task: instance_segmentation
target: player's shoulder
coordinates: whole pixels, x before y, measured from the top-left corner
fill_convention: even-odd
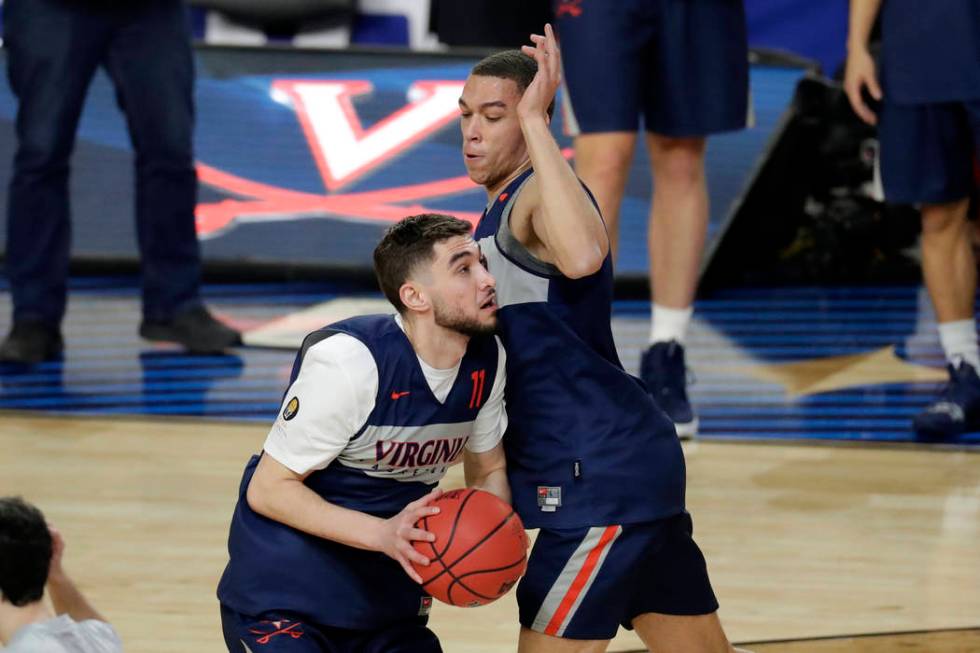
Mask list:
[[[99,647],[91,650],[97,650],[104,653],[113,653],[122,651],[122,643],[117,631],[110,623],[95,619],[90,619],[77,622],[78,627],[86,631]]]
[[[518,211],[522,209],[526,210],[538,206],[541,202],[541,187],[537,175],[532,171],[525,181],[519,186],[516,192],[517,194],[512,212]]]
[[[379,377],[379,365],[369,347],[357,338],[345,333],[336,333],[310,346],[304,355],[298,377],[304,388],[320,388],[324,386],[349,388],[357,392],[365,388],[376,388]]]
[[[501,339],[498,335],[494,335],[493,337],[497,347],[498,359],[498,368],[502,369],[505,365],[507,356],[505,347]]]
[[[510,230],[519,241],[525,244],[529,241],[532,231],[532,223],[535,215],[541,205],[541,188],[536,176],[532,173],[517,190],[517,194],[507,219]]]
[[[506,358],[506,354],[504,346],[500,337],[495,334],[491,335],[481,335],[472,337],[467,350],[467,355],[479,358],[481,362],[497,361],[498,366],[502,365]]]
[[[346,368],[375,367],[374,357],[369,348],[363,341],[347,333],[334,333],[309,347],[304,357],[304,363],[315,363],[335,365]]]

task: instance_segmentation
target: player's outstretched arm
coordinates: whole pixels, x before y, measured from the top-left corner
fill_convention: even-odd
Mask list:
[[[426,566],[430,561],[411,546],[413,540],[434,541],[434,535],[413,526],[420,518],[438,513],[439,509],[427,504],[442,493],[437,489],[405,507],[400,513],[387,520],[361,512],[341,507],[326,501],[303,483],[306,475],[294,472],[266,452],[261,458],[247,490],[246,498],[250,507],[259,514],[310,534],[357,548],[382,552],[399,562],[408,575],[418,583],[422,580],[409,564],[410,560]]]
[[[525,54],[534,58],[538,65],[538,71],[516,107],[535,175],[525,192],[533,194],[527,208],[530,212],[530,223],[535,236],[541,241],[551,260],[566,277],[579,278],[596,272],[601,266],[609,250],[608,235],[600,215],[552,136],[546,110],[554,98],[561,80],[561,62],[560,53],[551,24],[545,26],[545,35],[531,35],[532,45],[521,48]]]
[[[466,450],[464,454],[464,473],[467,487],[485,490],[492,493],[507,503],[511,503],[511,495],[506,472],[506,460],[502,444],[498,443],[494,448],[486,452],[476,453]]]
[[[872,125],[876,124],[877,118],[862,96],[862,92],[865,87],[874,99],[881,100],[882,95],[873,59],[868,48],[870,34],[882,0],[851,0],[850,6],[849,27],[844,85],[845,91],[852,107],[857,115],[865,122]]]

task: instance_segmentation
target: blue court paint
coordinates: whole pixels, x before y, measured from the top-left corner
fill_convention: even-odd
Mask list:
[[[744,369],[756,365],[804,364],[812,359],[867,353],[893,345],[899,356],[912,363],[942,368],[944,363],[933,318],[918,287],[780,288],[726,290],[698,302],[688,344],[688,363],[694,380],[689,391],[701,417],[701,436],[707,439],[744,440],[835,440],[912,442],[911,417],[933,400],[938,382],[867,385],[796,397],[781,385],[745,373]],[[224,356],[189,356],[175,347],[152,344],[138,339],[139,285],[132,277],[73,277],[65,329],[67,347],[65,359],[28,368],[0,364],[0,410],[41,412],[54,415],[153,416],[185,416],[217,420],[271,423],[279,409],[295,352],[285,350],[240,348]],[[203,290],[209,305],[222,316],[241,325],[260,324],[348,292],[363,295],[363,288],[332,282],[213,284]],[[648,334],[649,301],[616,302],[613,327],[623,364],[634,374]],[[9,319],[9,294],[5,283],[0,283],[0,318]],[[959,444],[980,445],[980,433],[961,437]]]

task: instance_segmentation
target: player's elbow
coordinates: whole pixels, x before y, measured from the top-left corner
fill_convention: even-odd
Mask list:
[[[270,517],[271,507],[268,499],[270,495],[265,482],[258,474],[254,474],[246,490],[246,501],[249,507],[255,512],[266,517]]]
[[[569,257],[568,260],[558,262],[557,266],[564,276],[573,279],[577,279],[589,276],[599,271],[603,264],[605,256],[599,247],[594,247],[573,257]]]
[[[254,477],[253,477],[246,490],[246,501],[250,509],[258,513],[262,514],[262,509],[261,493],[258,489]]]

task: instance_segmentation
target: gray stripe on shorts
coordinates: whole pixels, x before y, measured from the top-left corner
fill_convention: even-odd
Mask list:
[[[599,543],[603,534],[608,527],[591,527],[580,544],[572,554],[546,596],[531,626],[532,630],[544,632],[556,613],[574,581],[584,566],[589,555]],[[561,636],[590,588],[612,545],[622,532],[622,526],[617,526],[616,534],[606,546],[575,602],[563,620],[556,634]]]
[[[618,538],[622,532],[622,526],[616,526],[616,533],[612,538],[604,547],[596,564],[586,583],[578,595],[574,603],[562,623],[557,633],[558,636],[563,636],[565,631],[583,600],[589,591],[614,543]],[[603,528],[601,534],[605,532],[606,528]]]

